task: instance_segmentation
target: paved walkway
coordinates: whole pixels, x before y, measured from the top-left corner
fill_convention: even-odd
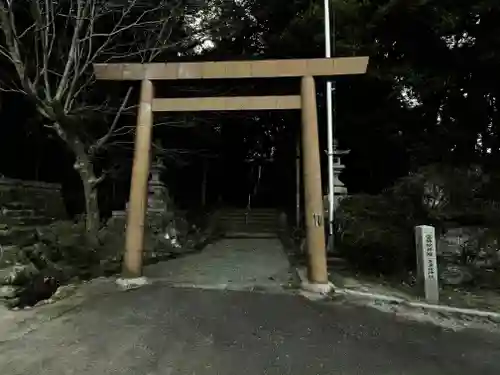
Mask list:
[[[500,375],[500,336],[493,333],[470,330],[455,332],[446,331],[434,326],[396,319],[393,315],[346,304],[327,304],[308,301],[298,296],[291,295],[195,289],[172,288],[157,284],[126,292],[116,293],[88,301],[59,318],[46,323],[20,338],[0,343],[0,374],[13,375],[105,375],[110,374],[133,375],[421,375]]]
[[[190,286],[213,289],[245,290],[260,289],[278,291],[288,284],[292,276],[289,262],[283,250],[280,240],[275,238],[261,239],[225,239],[209,246],[199,253],[189,255],[176,259],[146,267],[145,276],[154,280],[160,280],[177,286]]]

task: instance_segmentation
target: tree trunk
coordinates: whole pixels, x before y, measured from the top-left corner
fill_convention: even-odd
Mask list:
[[[81,179],[84,191],[85,209],[86,213],[85,218],[86,230],[89,236],[89,240],[96,241],[100,225],[100,214],[98,200],[97,190],[96,186],[98,182],[94,170],[94,166],[90,157],[82,141],[76,136],[65,131],[59,123],[55,123],[54,127],[59,136],[66,142],[68,146],[73,152],[75,156],[75,161],[74,168],[78,173]]]
[[[97,178],[96,178],[93,165],[89,157],[83,149],[82,152],[75,152],[76,156],[76,161],[74,165],[75,170],[79,173],[82,181],[84,193],[86,217],[85,216],[86,229],[91,239],[96,239],[99,230],[100,222],[100,214],[99,210],[97,190],[96,186]]]

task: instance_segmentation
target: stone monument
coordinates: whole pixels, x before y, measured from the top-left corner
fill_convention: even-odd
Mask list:
[[[435,228],[431,226],[423,225],[415,227],[415,235],[417,263],[417,281],[423,286],[426,302],[435,304],[439,302],[439,293],[438,274],[436,250]]]
[[[334,138],[334,161],[333,168],[334,190],[334,201],[333,206],[335,211],[338,206],[341,200],[347,196],[348,191],[344,184],[340,179],[340,175],[346,166],[341,163],[341,157],[345,155],[349,154],[350,150],[338,150],[338,141]],[[325,217],[328,217],[328,204],[329,198],[327,194],[324,198],[325,213]]]

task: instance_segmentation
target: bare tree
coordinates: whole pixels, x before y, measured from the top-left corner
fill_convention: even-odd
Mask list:
[[[115,109],[110,108],[110,101],[101,100],[102,96],[94,88],[93,63],[120,60],[147,62],[165,58],[165,52],[174,49],[189,49],[197,38],[187,33],[184,21],[190,11],[185,0],[0,0],[0,40],[0,59],[6,60],[12,68],[12,79],[1,82],[0,90],[21,92],[34,104],[43,121],[44,126],[55,132],[75,155],[74,167],[81,178],[85,194],[87,231],[94,236],[99,228],[100,220],[97,193],[97,186],[107,174],[95,171],[96,158],[111,142],[123,142],[123,136],[134,131],[134,127],[122,127],[120,117],[132,108],[128,104],[132,88],[128,90],[122,103]],[[102,121],[102,116],[110,121]],[[96,122],[101,128],[96,130]]]

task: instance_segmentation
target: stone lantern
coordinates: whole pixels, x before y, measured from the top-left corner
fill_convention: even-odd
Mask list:
[[[341,163],[341,157],[345,155],[349,154],[350,150],[338,150],[338,142],[335,138],[334,143],[334,162],[333,166],[334,180],[334,209],[336,208],[341,200],[347,196],[347,189],[344,184],[340,179],[340,175],[346,166]]]
[[[172,218],[172,212],[171,202],[167,186],[163,182],[161,178],[163,172],[166,169],[159,151],[157,150],[162,150],[161,144],[157,140],[156,145],[150,170],[150,175],[148,183],[147,210],[147,215],[146,219],[149,227],[155,232],[161,231],[169,223]],[[128,210],[128,202],[124,211],[113,211],[112,216],[115,222],[118,221],[125,225],[126,217],[126,213]]]
[[[147,217],[150,227],[155,230],[160,230],[172,219],[171,215],[172,207],[168,189],[161,178],[166,168],[163,162],[163,159],[158,150],[162,150],[161,144],[158,140],[155,144],[155,150],[150,170],[150,177],[148,183],[147,212]]]

